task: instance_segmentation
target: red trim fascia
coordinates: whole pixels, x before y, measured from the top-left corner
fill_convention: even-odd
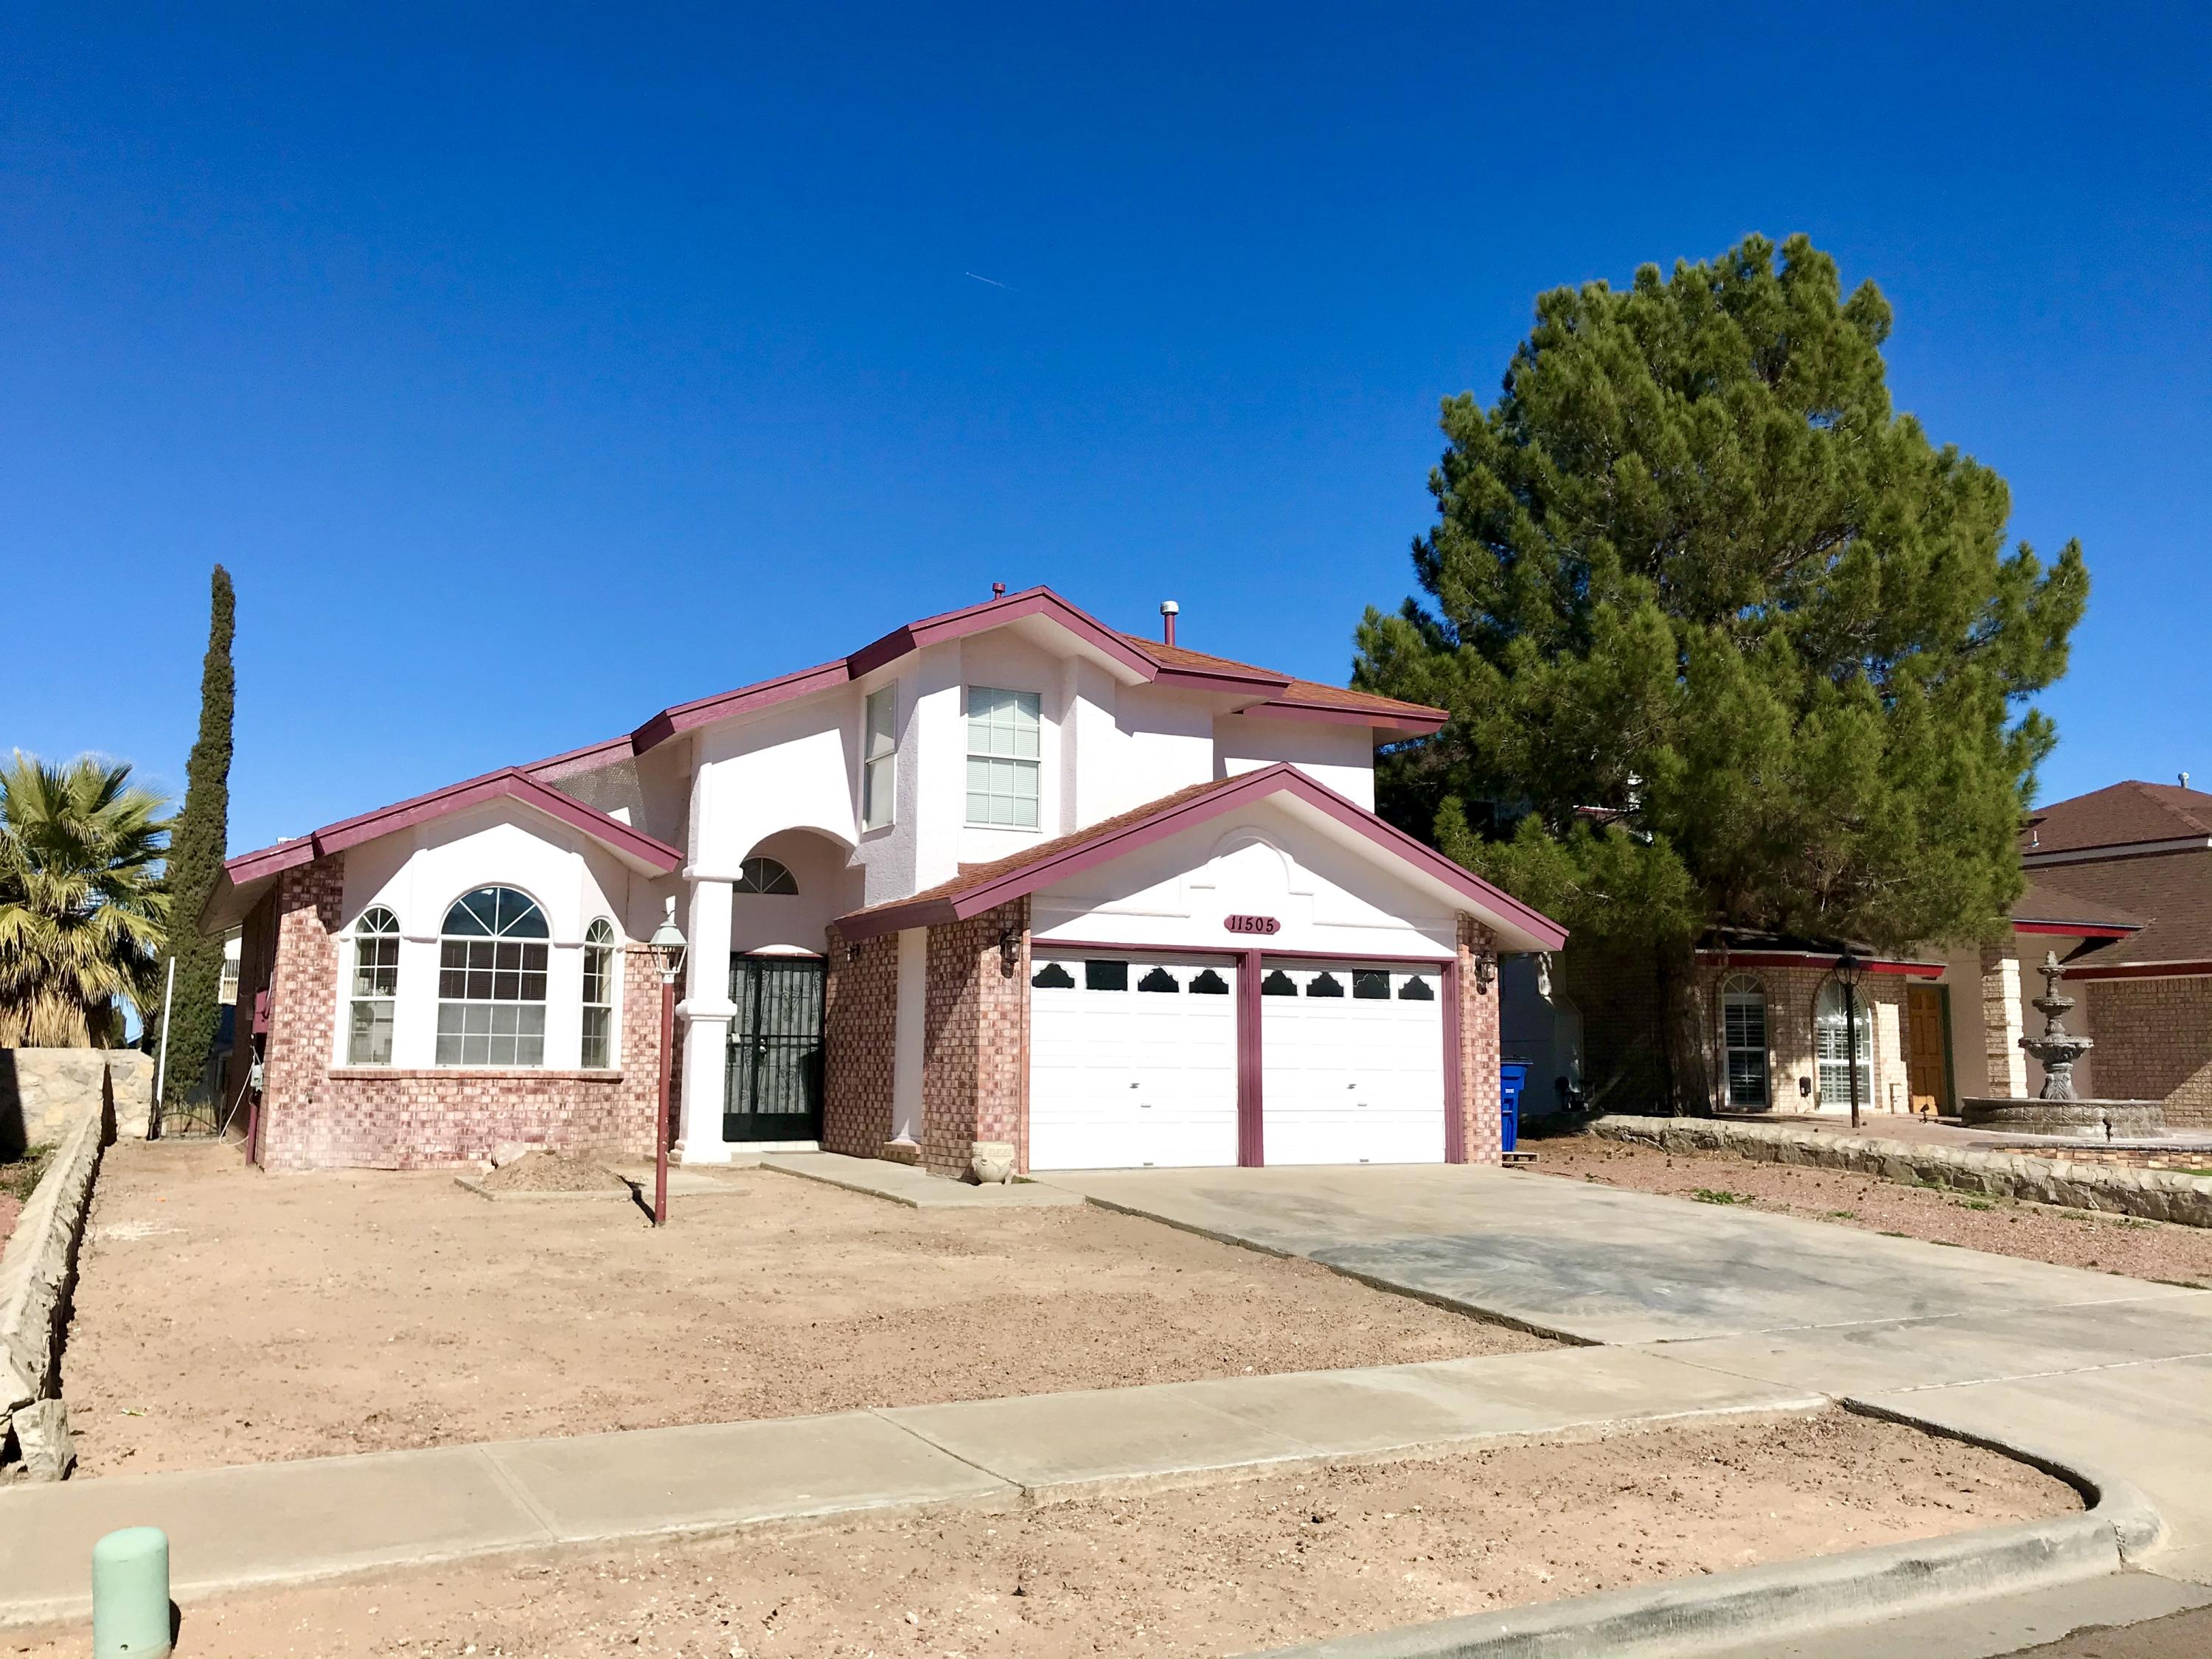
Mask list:
[[[2126,925],[2014,921],[2011,927],[2014,933],[2077,937],[2087,939],[2117,939],[2130,937],[2142,930],[2140,927]]]
[[[1473,902],[1510,921],[1538,939],[1541,949],[1558,949],[1567,933],[1555,923],[1284,762],[1224,780],[1220,787],[954,895],[896,904],[840,918],[837,925],[848,938],[866,938],[917,926],[933,926],[968,918],[1049,884],[1121,857],[1248,802],[1285,793],[1365,836],[1449,885]]]
[[[636,727],[629,738],[636,753],[642,754],[678,733],[746,711],[769,707],[847,683],[858,676],[848,659],[837,659],[714,696],[666,708]]]
[[[852,678],[858,678],[915,650],[996,627],[1031,616],[1043,616],[1149,682],[1161,672],[1162,664],[1126,636],[1108,628],[1043,586],[907,624],[861,647],[845,659]]]
[[[1698,963],[1728,968],[1749,967],[1834,967],[1836,956],[1826,953],[1789,951],[1725,951],[1705,950],[1695,953]],[[1937,979],[1947,970],[1944,963],[1882,959],[1863,962],[1863,971],[1872,975]]]
[[[1464,1066],[1462,1048],[1463,1028],[1461,960],[1456,951],[1444,971],[1443,1042],[1444,1045],[1445,1163],[1462,1165],[1467,1162],[1464,1101]]]
[[[1292,677],[1260,672],[1248,672],[1223,668],[1164,665],[1158,669],[1154,683],[1195,690],[1249,695],[1256,692],[1271,697],[1291,685]]]
[[[1238,961],[1237,991],[1237,999],[1238,1079],[1237,1113],[1239,1165],[1261,1168],[1265,1162],[1264,1101],[1263,1006],[1261,1001],[1261,953],[1255,949],[1236,952]]]
[[[1443,711],[1366,711],[1338,706],[1274,699],[1238,710],[1224,718],[1238,719],[1257,718],[1326,724],[1358,726],[1419,736],[1431,735],[1449,722],[1449,715]]]
[[[2212,975],[2212,959],[2204,959],[2094,966],[2067,967],[2064,978],[2069,981],[2112,980],[2166,977],[2195,977]]]
[[[459,811],[502,799],[513,799],[538,810],[666,874],[681,866],[678,851],[535,780],[520,769],[509,768],[319,829],[300,839],[240,855],[226,862],[225,871],[235,886]]]
[[[1249,946],[1116,943],[1094,940],[1075,940],[1032,935],[1034,950],[1047,956],[1058,952],[1109,951],[1170,956],[1193,954],[1237,958],[1249,955],[1289,962],[1346,962],[1410,965],[1438,969],[1455,959],[1452,957],[1332,951],[1304,951],[1263,947],[1255,950]]]

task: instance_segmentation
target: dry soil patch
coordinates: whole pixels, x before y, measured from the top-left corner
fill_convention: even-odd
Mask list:
[[[84,1476],[375,1450],[1456,1357],[1548,1346],[1522,1334],[1364,1286],[1310,1263],[1276,1259],[1097,1208],[919,1211],[767,1170],[731,1174],[737,1194],[674,1200],[671,1227],[657,1233],[630,1203],[485,1203],[442,1174],[261,1175],[222,1146],[137,1142],[112,1148],[99,1180],[63,1373]]]
[[[534,1561],[488,1563],[195,1606],[184,1617],[179,1655],[458,1656],[684,1656],[688,1659],[817,1659],[817,1656],[1042,1659],[1079,1654],[1218,1655],[2041,1516],[2079,1508],[2069,1488],[1995,1454],[1837,1412],[1815,1417],[1680,1427],[1592,1443],[1514,1446],[1427,1462],[1345,1466],[1125,1499],[1090,1499],[1009,1513],[972,1510],[747,1534],[741,1538]],[[82,1632],[27,1644],[41,1656],[84,1651]]]
[[[1538,1157],[1537,1173],[1711,1202],[1729,1203],[1898,1236],[2159,1281],[2212,1285],[2212,1230],[2080,1212],[1911,1186],[1856,1173],[1762,1162],[1725,1152],[1676,1152],[1584,1135],[1525,1143]]]

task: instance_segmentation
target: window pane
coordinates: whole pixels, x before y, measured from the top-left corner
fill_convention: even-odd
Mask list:
[[[1154,966],[1139,980],[1137,990],[1143,993],[1177,993],[1180,988],[1176,978],[1163,967]]]
[[[1075,982],[1065,966],[1058,963],[1048,963],[1034,975],[1031,982],[1032,986],[1042,988],[1072,988]]]
[[[1087,960],[1085,964],[1085,983],[1086,990],[1125,992],[1128,987],[1128,964],[1125,960]]]
[[[1202,971],[1193,978],[1188,988],[1191,993],[1197,994],[1228,994],[1230,987],[1221,975],[1213,969],[1208,969]]]
[[[1305,994],[1310,998],[1340,998],[1345,994],[1341,982],[1329,973],[1322,972],[1316,975],[1307,986]]]
[[[357,1000],[352,1004],[347,1061],[350,1065],[386,1065],[390,1063],[393,1004],[384,1000]]]
[[[1361,970],[1352,972],[1352,994],[1356,1000],[1388,1000],[1389,996],[1389,974],[1384,970]]]
[[[586,1069],[604,1069],[611,1065],[611,1011],[603,1007],[587,1007],[584,1010],[580,1063]]]

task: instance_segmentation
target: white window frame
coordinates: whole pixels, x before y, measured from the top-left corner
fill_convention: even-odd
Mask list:
[[[345,1064],[349,1066],[387,1066],[392,1065],[401,934],[398,918],[387,906],[374,905],[365,909],[354,926],[348,979]],[[376,1033],[373,1019],[380,1005],[382,1018],[383,1055],[374,1054]],[[369,1029],[363,1030],[362,1015],[370,1015]]]
[[[517,1070],[544,1067],[551,927],[543,906],[526,890],[510,883],[493,882],[469,890],[448,906],[441,926],[440,965],[434,1063],[441,1068]],[[501,918],[497,932],[453,934],[444,931],[454,910],[477,894],[501,890],[520,896],[530,908],[516,919],[525,922],[534,911],[539,932],[520,933],[507,933],[508,923]],[[516,995],[500,995],[500,986],[510,975],[517,980]],[[447,995],[455,973],[462,975],[462,996]],[[482,1058],[469,1058],[470,1045],[481,1038],[484,1052]],[[447,1010],[458,1010],[458,1030],[447,1031]],[[525,995],[532,977],[538,982],[538,996]],[[508,1058],[497,1057],[496,1050],[506,1044],[513,1048]],[[489,994],[482,997],[466,994],[480,984]],[[487,1011],[480,1020],[471,1013],[474,1010]]]
[[[1042,728],[1041,693],[971,685],[966,690],[967,769],[967,823],[972,827],[1033,830],[1040,828]]]
[[[1816,1073],[1818,1079],[1818,1104],[1848,1109],[1850,1103],[1850,1057],[1843,1038],[1846,1007],[1844,987],[1832,978],[1824,982],[1816,996],[1814,1013]],[[1859,1104],[1863,1110],[1870,1106],[1874,1093],[1872,1004],[1863,985],[1854,994],[1856,1017],[1856,1044],[1858,1053]]]
[[[1731,1109],[1770,1109],[1772,1105],[1771,1066],[1770,1055],[1767,1000],[1762,982],[1749,975],[1731,975],[1721,987],[1720,1007],[1723,1063],[1722,1080],[1723,1103]],[[1740,1098],[1737,1087],[1738,1056],[1757,1060],[1758,1098]],[[1753,1042],[1750,1017],[1755,1010],[1756,1041]]]
[[[580,1069],[611,1070],[619,1066],[618,1039],[623,955],[621,944],[610,920],[595,919],[586,930],[583,945],[580,1065]],[[593,979],[599,979],[599,1000],[593,1000]],[[592,1048],[595,1042],[600,1046],[596,1058]]]
[[[894,683],[869,694],[864,701],[861,756],[861,829],[872,830],[891,826],[896,818],[897,741],[896,732],[897,687]]]

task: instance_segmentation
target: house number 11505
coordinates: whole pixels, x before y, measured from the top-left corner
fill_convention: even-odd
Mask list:
[[[1225,917],[1224,924],[1227,931],[1232,933],[1259,935],[1272,935],[1279,932],[1281,924],[1276,917],[1257,915],[1231,915]]]

